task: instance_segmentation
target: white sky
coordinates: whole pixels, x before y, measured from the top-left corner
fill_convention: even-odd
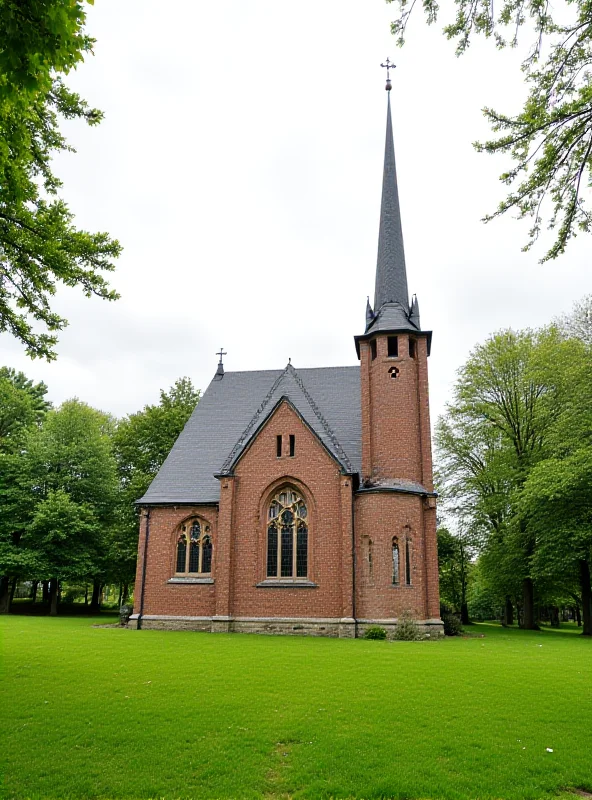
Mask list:
[[[430,362],[432,421],[444,409],[456,371],[474,345],[499,328],[541,326],[592,290],[589,263],[590,238],[580,236],[557,263],[537,264],[545,248],[522,254],[530,224],[508,218],[485,225],[479,219],[495,208],[505,192],[497,177],[509,164],[505,158],[476,154],[470,143],[490,133],[480,110],[485,104],[508,113],[517,110],[524,94],[517,52],[496,52],[493,43],[477,41],[461,60],[440,33],[443,23],[427,28],[418,5],[405,48],[398,50],[388,27],[397,10],[380,0],[246,0],[208,1],[98,0],[88,15],[88,32],[98,39],[94,55],[69,78],[69,85],[107,114],[99,128],[71,122],[64,128],[78,153],[61,155],[55,166],[80,228],[110,231],[125,247],[111,282],[123,297],[113,305],[73,290],[60,290],[54,305],[71,323],[60,338],[58,362],[31,361],[7,334],[0,336],[0,361],[47,383],[54,404],[73,396],[120,416],[157,401],[159,390],[185,374],[204,390],[215,372],[219,347],[224,345],[226,370],[282,368],[290,356],[295,367],[357,364],[353,336],[363,332],[366,295],[373,297],[386,115],[385,75],[379,64],[389,55],[396,64],[392,96],[396,152],[410,293],[418,293],[423,328],[435,332]]]

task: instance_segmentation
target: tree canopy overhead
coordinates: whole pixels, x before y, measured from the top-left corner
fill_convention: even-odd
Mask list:
[[[529,91],[521,112],[513,117],[486,107],[483,111],[497,137],[475,145],[479,151],[508,154],[514,163],[499,178],[511,190],[495,212],[486,216],[485,221],[514,210],[520,218],[530,218],[532,224],[525,250],[532,248],[545,224],[554,231],[554,242],[541,260],[553,259],[563,253],[569,241],[578,231],[591,232],[592,218],[589,203],[589,190],[592,184],[592,4],[589,0],[575,0],[558,8],[540,0],[502,0],[498,7],[492,0],[455,0],[455,17],[443,30],[447,38],[455,40],[457,54],[464,54],[475,34],[493,38],[498,48],[518,47],[525,28],[532,37],[524,52],[522,71]],[[399,44],[403,45],[406,29],[416,0],[385,0],[398,3],[400,15],[391,26]],[[441,10],[437,0],[422,0],[428,24],[436,22]]]
[[[104,273],[112,271],[121,247],[106,233],[93,233],[76,229],[69,206],[57,195],[62,183],[52,170],[51,159],[56,152],[72,150],[59,130],[59,120],[79,118],[93,126],[102,120],[102,113],[66,87],[62,78],[92,51],[93,40],[83,31],[86,18],[85,3],[80,0],[0,0],[0,332],[8,332],[22,342],[31,357],[55,358],[56,332],[67,326],[67,320],[52,310],[50,301],[59,284],[80,287],[85,295],[111,300],[118,296],[109,286]]]

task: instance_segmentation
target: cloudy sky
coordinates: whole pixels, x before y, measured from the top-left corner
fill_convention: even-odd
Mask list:
[[[107,115],[98,129],[71,122],[64,126],[78,153],[61,155],[55,166],[80,228],[108,231],[125,246],[112,282],[122,297],[116,304],[85,298],[75,290],[60,290],[55,305],[71,322],[60,338],[58,362],[30,361],[6,334],[0,336],[1,361],[47,383],[54,404],[73,396],[120,416],[158,400],[158,392],[185,374],[204,390],[216,370],[216,351],[224,345],[227,370],[282,368],[290,357],[297,367],[357,364],[353,336],[363,332],[366,295],[373,295],[386,112],[383,62],[388,54],[397,65],[392,95],[396,151],[410,291],[419,295],[423,327],[435,331],[430,365],[433,420],[446,404],[455,373],[473,346],[498,328],[542,325],[592,290],[588,238],[580,236],[558,262],[539,265],[544,248],[522,254],[529,225],[509,218],[484,225],[479,218],[494,209],[505,192],[497,177],[507,165],[505,159],[475,153],[470,143],[489,134],[480,110],[485,104],[508,113],[518,109],[524,92],[519,71],[519,53],[497,53],[492,43],[476,42],[461,60],[441,34],[441,24],[428,29],[418,13],[403,50],[397,49],[388,27],[396,11],[381,0],[246,0],[208,1],[96,0],[88,15],[88,32],[97,39],[95,54],[70,77],[69,84]]]

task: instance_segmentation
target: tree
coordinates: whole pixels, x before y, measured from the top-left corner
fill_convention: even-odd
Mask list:
[[[546,216],[549,228],[555,230],[555,240],[541,261],[555,258],[565,251],[567,243],[579,230],[590,232],[592,216],[584,198],[584,189],[590,187],[592,180],[592,79],[589,68],[592,63],[592,9],[589,0],[579,0],[560,7],[560,11],[539,0],[505,0],[496,8],[492,0],[455,0],[456,16],[443,30],[447,38],[456,40],[456,54],[464,54],[474,34],[493,37],[498,48],[518,45],[520,29],[526,25],[532,30],[534,40],[523,56],[522,69],[529,92],[521,112],[513,117],[485,108],[484,113],[498,137],[475,145],[478,151],[507,153],[515,164],[499,177],[504,184],[514,186],[496,212],[485,217],[485,222],[513,209],[520,218],[531,217],[532,225],[525,251],[537,240]],[[399,3],[400,16],[391,26],[401,45],[416,0],[386,0]],[[437,20],[440,9],[436,0],[424,0],[423,5],[429,25]]]
[[[118,295],[109,286],[103,273],[114,270],[113,260],[120,254],[120,244],[105,233],[91,233],[74,228],[72,212],[58,194],[61,183],[51,170],[51,158],[56,152],[72,150],[59,130],[60,119],[81,119],[91,125],[101,122],[102,114],[65,86],[62,78],[91,52],[93,41],[84,32],[86,14],[82,0],[2,0],[0,8],[0,332],[7,331],[22,342],[31,357],[55,358],[57,338],[53,333],[64,328],[68,321],[51,309],[50,300],[58,283],[80,287],[86,296],[95,295],[112,301]],[[41,323],[48,332],[39,332],[37,323]]]
[[[436,442],[444,503],[468,530],[481,537],[483,553],[481,560],[482,569],[492,568],[500,591],[507,597],[515,590],[517,579],[522,583],[523,627],[535,628],[534,587],[530,566],[537,541],[517,510],[518,494],[533,467],[543,458],[547,431],[558,413],[558,396],[548,381],[549,375],[539,367],[549,352],[554,352],[561,346],[561,338],[555,330],[537,333],[505,331],[498,333],[476,348],[460,371],[452,402],[436,427]]]
[[[30,553],[21,549],[21,539],[30,520],[34,501],[28,463],[23,456],[28,435],[38,428],[49,405],[44,398],[47,389],[43,383],[35,385],[22,374],[2,367],[0,373],[0,613],[7,613],[9,603],[9,584],[11,576],[17,576],[33,568],[35,561]]]
[[[120,581],[127,584],[134,580],[137,551],[138,527],[138,514],[135,503],[147,490],[200,399],[200,390],[196,390],[189,378],[185,377],[177,380],[168,392],[161,390],[159,405],[146,405],[143,410],[120,421],[113,438],[114,451],[117,460],[120,483],[117,530],[112,543],[112,555],[111,562]]]
[[[592,295],[588,295],[579,302],[575,303],[571,313],[563,315],[556,320],[557,325],[564,335],[570,338],[578,339],[588,346],[592,346]]]
[[[473,547],[470,539],[464,531],[455,536],[446,528],[439,528],[437,532],[438,544],[439,579],[441,601],[450,606],[460,617],[462,624],[469,624],[468,595],[472,564]]]
[[[579,585],[584,635],[592,636],[592,594],[591,581],[592,559],[592,445],[592,349],[578,340],[564,342],[561,348],[561,358],[546,362],[546,368],[551,370],[561,398],[559,413],[547,433],[547,456],[532,469],[523,487],[520,498],[520,510],[526,527],[537,542],[532,564],[533,573],[540,579],[560,581],[561,586],[571,588],[570,584]]]
[[[98,588],[108,574],[110,545],[116,513],[117,473],[111,438],[113,422],[109,416],[77,400],[65,401],[60,408],[49,412],[41,429],[27,437],[26,458],[33,481],[36,500],[32,522],[21,542],[22,546],[34,552],[39,560],[35,577],[52,578],[52,605],[59,580],[92,580],[95,585],[95,608],[98,601]],[[65,561],[56,554],[64,548],[70,553]],[[52,533],[51,527],[53,523],[57,526]],[[77,525],[82,526],[76,536]]]

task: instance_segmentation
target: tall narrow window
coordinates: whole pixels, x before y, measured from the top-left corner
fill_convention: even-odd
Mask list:
[[[410,540],[406,538],[405,543],[405,559],[406,581],[406,585],[411,586],[411,561],[410,544]]]
[[[282,435],[277,435],[276,440],[276,455],[278,458],[282,456]]]
[[[410,337],[409,340],[409,355],[412,359],[416,357],[416,346],[417,344],[416,339]]]
[[[392,581],[393,585],[399,585],[400,581],[400,554],[398,541],[397,537],[393,537],[392,542]]]
[[[178,538],[177,543],[177,549],[176,572],[185,572],[186,563],[187,547],[187,538],[185,534],[181,533]]]
[[[388,357],[398,357],[398,336],[387,336]]]
[[[371,356],[371,360],[375,360],[377,356],[377,343],[375,339],[374,339],[370,341]]]
[[[373,577],[373,543],[372,539],[369,539],[368,544],[368,568],[369,578],[372,579]]]
[[[209,525],[202,521],[195,519],[183,525],[177,540],[176,561],[176,574],[207,574],[211,573],[213,545]]]
[[[295,435],[290,435],[289,438],[289,449],[290,457],[294,457],[295,455]]]
[[[306,578],[308,574],[308,527],[307,508],[301,496],[291,488],[283,488],[271,501],[268,513],[267,542],[267,577],[282,579]]]

